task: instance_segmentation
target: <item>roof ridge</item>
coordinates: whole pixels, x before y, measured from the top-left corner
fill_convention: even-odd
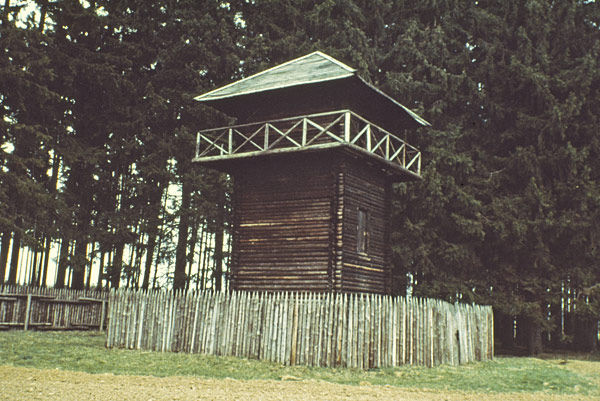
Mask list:
[[[334,63],[350,72],[355,73],[357,72],[357,69],[351,67],[327,54],[320,51],[315,51],[302,57],[301,58],[310,56],[314,54],[317,54],[322,57],[328,60],[329,61]]]

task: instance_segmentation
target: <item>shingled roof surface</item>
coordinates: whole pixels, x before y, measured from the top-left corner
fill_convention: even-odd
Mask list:
[[[302,57],[292,60],[230,84],[196,97],[197,101],[209,101],[288,87],[321,82],[350,77],[355,74],[356,70],[321,52],[317,51]]]

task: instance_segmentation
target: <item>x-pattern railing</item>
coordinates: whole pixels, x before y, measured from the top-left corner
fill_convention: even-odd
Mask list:
[[[261,154],[284,152],[340,146],[347,146],[376,156],[413,173],[419,175],[421,167],[421,155],[419,150],[389,132],[348,110],[337,111],[282,119],[265,122],[240,125],[204,130],[197,134],[196,161],[210,161],[220,159],[244,157]]]

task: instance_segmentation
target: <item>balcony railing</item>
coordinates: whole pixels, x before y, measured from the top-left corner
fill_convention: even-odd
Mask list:
[[[419,150],[389,132],[348,110],[337,111],[282,119],[264,122],[224,127],[200,131],[197,136],[196,155],[194,161],[203,162],[295,151],[327,148],[345,146],[376,157],[419,177],[421,168],[421,154]]]

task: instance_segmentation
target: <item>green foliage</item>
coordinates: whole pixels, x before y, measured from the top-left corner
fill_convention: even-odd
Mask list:
[[[597,90],[599,79],[597,65],[600,34],[597,23],[598,4],[586,2],[509,1],[505,2],[448,2],[432,11],[426,1],[397,10],[412,17],[395,19],[393,43],[402,44],[383,53],[385,58],[380,65],[389,68],[384,86],[407,104],[414,104],[433,125],[433,129],[408,138],[422,148],[426,162],[423,183],[401,185],[397,190],[393,240],[397,271],[410,273],[416,281],[414,292],[423,295],[490,303],[499,311],[513,315],[523,314],[539,324],[544,323],[548,305],[560,302],[565,287],[578,292],[600,281],[600,271],[595,260],[598,250],[598,168],[598,135],[591,127],[598,125],[597,113],[589,112],[600,105]]]
[[[113,255],[96,282],[101,285],[103,279],[117,288],[123,278],[137,283],[141,274],[141,254],[147,252],[143,286],[148,287],[153,261],[167,250],[159,239],[169,237],[170,223],[182,215],[194,215],[193,224],[199,224],[209,210],[191,210],[189,203],[174,216],[167,208],[163,198],[170,184],[179,185],[188,180],[194,184],[188,191],[198,195],[214,178],[191,167],[195,135],[199,128],[223,122],[223,117],[193,101],[195,95],[217,84],[223,84],[236,77],[239,65],[233,11],[218,3],[178,2],[102,1],[89,3],[71,0],[60,2],[42,2],[37,10],[44,15],[32,14],[22,27],[16,12],[10,19],[3,20],[0,34],[7,47],[0,65],[2,120],[0,171],[0,199],[9,206],[0,209],[0,232],[23,234],[24,246],[43,241],[44,237],[61,240],[65,253],[60,256],[56,286],[64,285],[68,272],[72,273],[71,287],[84,287],[84,277],[92,258]],[[176,261],[185,263],[186,243],[189,229],[185,227],[178,239],[183,245],[183,256]],[[129,264],[122,259],[127,253],[137,255]],[[21,246],[20,237],[14,236],[15,250]],[[93,284],[88,273],[86,285]],[[16,273],[18,257],[12,269]]]

